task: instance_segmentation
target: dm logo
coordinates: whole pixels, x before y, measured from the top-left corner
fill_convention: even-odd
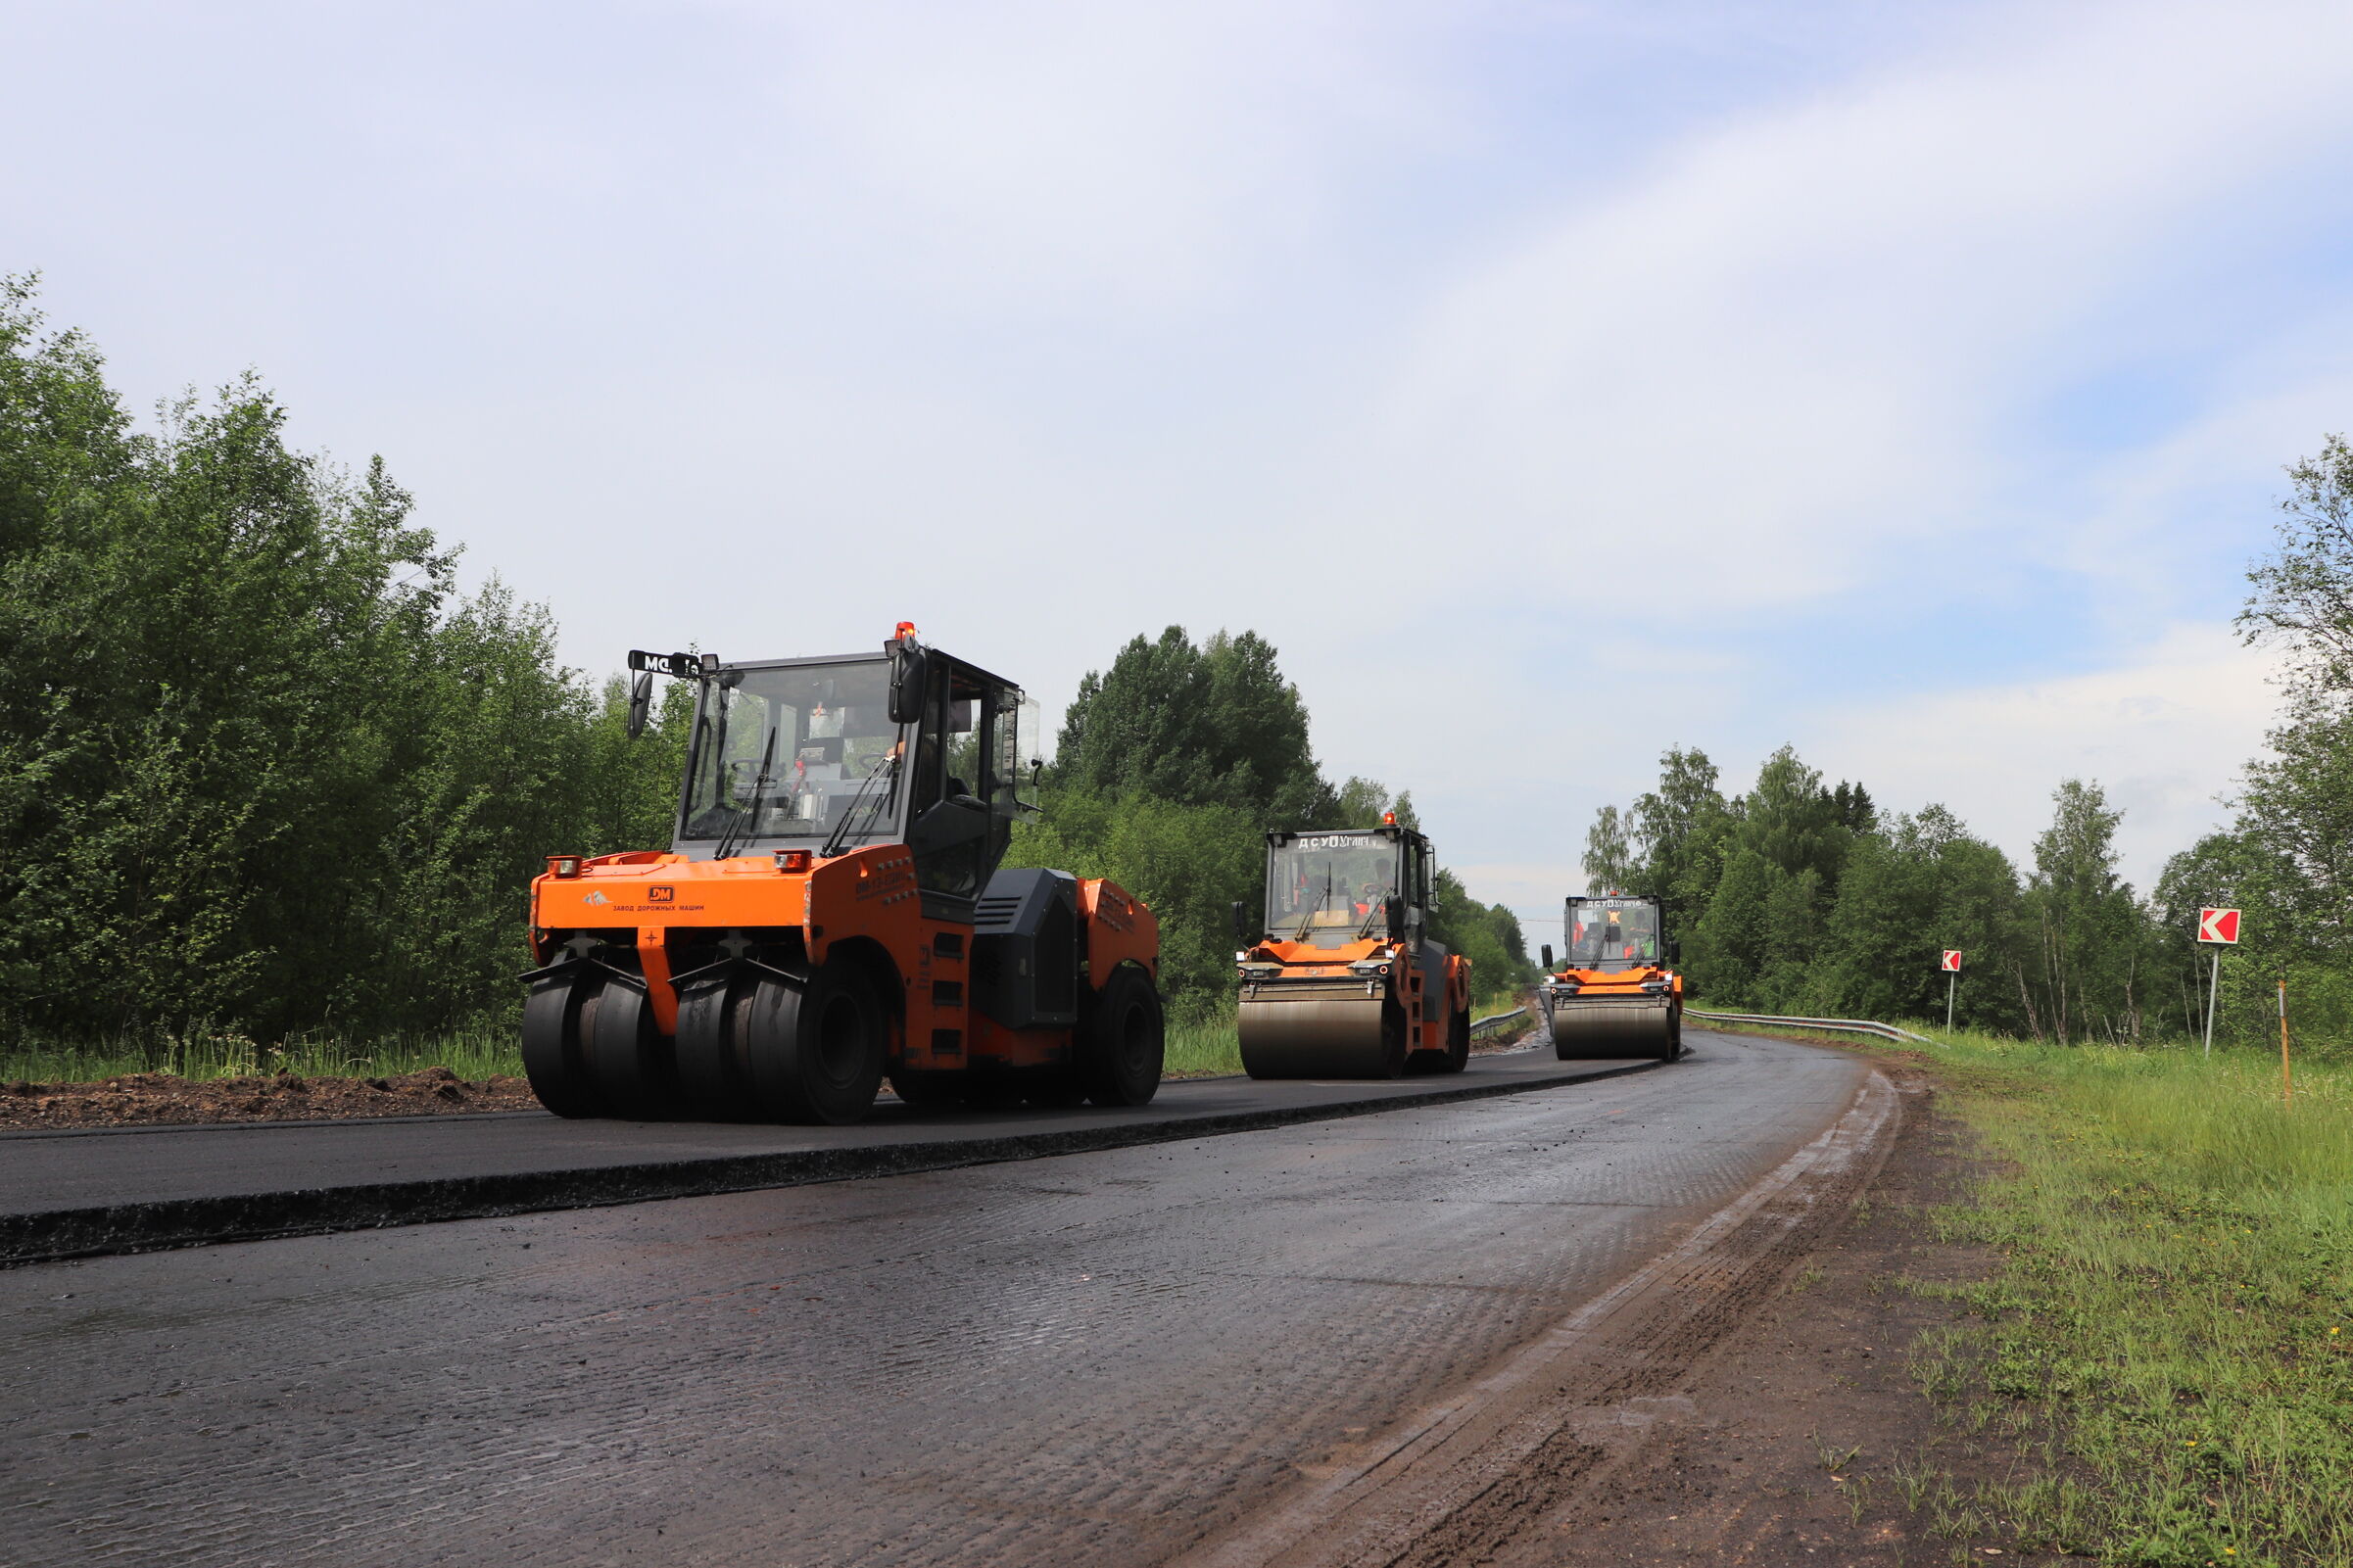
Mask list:
[[[589,892],[584,898],[584,903],[591,906],[599,906],[610,903],[607,896],[601,889]]]
[[[675,902],[675,890],[674,886],[656,885],[648,888],[648,903],[663,904]]]

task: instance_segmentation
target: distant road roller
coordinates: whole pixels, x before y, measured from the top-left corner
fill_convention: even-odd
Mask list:
[[[875,653],[726,664],[713,655],[632,653],[631,734],[642,729],[656,673],[696,684],[694,727],[671,848],[598,856],[554,855],[532,884],[522,1054],[535,1094],[560,1116],[845,1123],[867,1116],[885,1078],[911,1105],[1140,1106],[1154,1097],[1164,1065],[1158,925],[1150,910],[1112,882],[1048,870],[998,870],[1019,811],[1024,731],[1035,714],[1014,684],[921,644],[906,623]]]
[[[1657,899],[1609,894],[1567,898],[1564,923],[1565,952],[1557,971],[1549,944],[1542,953],[1547,975],[1539,990],[1559,1060],[1653,1057],[1667,1062],[1679,1057],[1683,999],[1683,977],[1669,967],[1679,960],[1679,944],[1665,934],[1662,904]]]
[[[1242,1064],[1253,1078],[1393,1078],[1409,1071],[1455,1072],[1465,1068],[1469,1048],[1470,964],[1428,937],[1434,869],[1428,841],[1388,818],[1375,830],[1269,833],[1265,936],[1248,943],[1243,905],[1235,904],[1240,988],[1238,1026]]]

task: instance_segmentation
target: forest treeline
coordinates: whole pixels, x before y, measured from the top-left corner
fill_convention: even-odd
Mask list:
[[[469,595],[456,586],[455,553],[409,520],[410,500],[377,461],[354,475],[287,447],[284,411],[253,378],[165,407],[153,434],[135,429],[94,348],[76,332],[47,330],[28,281],[0,279],[0,1032],[67,1040],[230,1030],[252,1035],[434,1033],[508,1017],[518,1005],[525,887],[548,854],[667,846],[682,769],[688,687],[666,683],[668,706],[637,742],[627,739],[622,687],[563,667],[550,616],[495,581]],[[1306,711],[1265,641],[1249,634],[1193,644],[1176,630],[1130,645],[1084,686],[1066,719],[1041,823],[1023,829],[1015,853],[1121,879],[1161,913],[1171,997],[1181,1017],[1212,1013],[1231,997],[1230,900],[1256,901],[1263,828],[1376,821],[1389,798],[1365,780],[1328,785],[1308,750]],[[1449,876],[1439,919],[1496,981],[1525,973],[1512,917],[1474,904]]]
[[[1940,805],[1888,815],[1860,784],[1830,785],[1786,746],[1766,760],[1748,791],[1726,794],[1714,764],[1699,749],[1669,749],[1656,789],[1596,814],[1583,858],[1590,882],[1665,899],[1694,993],[1713,1005],[1796,1015],[1942,1020],[1946,999],[1940,950],[1964,952],[1956,1008],[1960,1024],[2063,1043],[2152,1040],[2202,1031],[2212,949],[2193,941],[2201,905],[2244,909],[2242,943],[2222,949],[2216,1042],[2277,1044],[2277,981],[2286,980],[2295,1026],[2315,1044],[2353,1040],[2353,933],[2347,924],[2353,854],[2353,449],[2331,436],[2319,455],[2291,466],[2275,550],[2253,566],[2240,633],[2283,654],[2285,699],[2266,756],[2246,764],[2229,827],[2173,857],[2145,896],[2120,879],[2114,837],[2121,816],[2094,781],[2061,781],[2030,866],[2020,867]]]
[[[345,474],[285,445],[285,413],[252,378],[166,406],[154,434],[135,431],[92,346],[74,332],[47,333],[25,280],[0,280],[0,1019],[11,1034],[98,1037],[210,1026],[274,1039],[301,1030],[434,1032],[512,1005],[525,886],[547,853],[666,843],[679,765],[676,722],[647,744],[627,743],[619,693],[560,666],[549,618],[494,582],[471,595],[456,590],[453,553],[408,520],[410,500],[382,468]]]

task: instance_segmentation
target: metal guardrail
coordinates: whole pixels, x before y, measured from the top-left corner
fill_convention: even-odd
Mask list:
[[[1931,1038],[1891,1025],[1869,1021],[1835,1020],[1710,1012],[1685,1007],[1685,1018],[1708,1021],[1761,1024],[1782,1024],[1813,1029],[1867,1034],[1883,1038],[1934,1046],[1939,1043]]]
[[[1477,1039],[1488,1033],[1500,1032],[1503,1026],[1527,1015],[1529,1011],[1525,1005],[1508,1012],[1473,1021],[1469,1032],[1472,1039]]]

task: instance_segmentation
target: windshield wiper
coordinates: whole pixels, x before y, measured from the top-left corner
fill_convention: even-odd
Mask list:
[[[761,834],[758,824],[768,788],[773,783],[771,769],[778,731],[774,726],[769,731],[748,812],[732,824],[714,854],[715,861],[731,858],[740,848],[747,848]]]
[[[895,778],[906,737],[906,727],[901,725],[898,744],[888,757],[880,760],[864,781],[858,793],[839,820],[835,829],[819,851],[819,857],[829,859],[842,853],[847,836],[863,805],[870,819],[889,796],[888,791],[874,794],[870,804],[867,796],[879,779]],[[859,826],[859,832],[870,826],[870,822]]]
[[[1293,941],[1304,941],[1316,918],[1329,901],[1332,893],[1332,871],[1327,867],[1326,882],[1322,893],[1314,907],[1305,912],[1294,936]]]

